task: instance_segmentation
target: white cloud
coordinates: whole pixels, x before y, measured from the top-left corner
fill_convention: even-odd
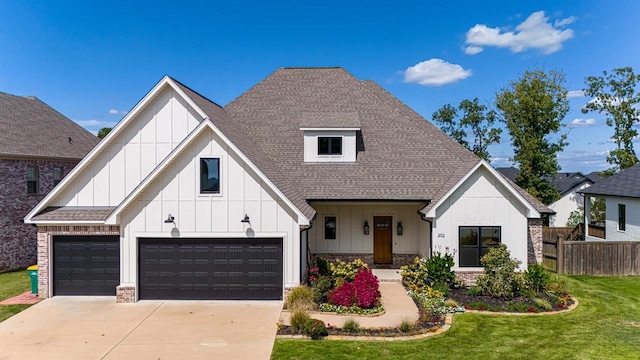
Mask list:
[[[112,115],[116,115],[119,114],[119,111],[115,109],[111,109],[107,112]]]
[[[467,46],[464,50],[465,53],[470,55],[474,55],[479,53],[483,51],[484,50],[482,47],[474,46]]]
[[[592,127],[596,125],[596,120],[593,118],[577,118],[573,120],[568,124],[569,129],[570,128]]]
[[[570,24],[575,21],[575,17],[571,17],[559,20],[552,24],[548,21],[548,17],[544,17],[544,11],[533,12],[524,22],[516,26],[515,31],[504,31],[499,28],[491,28],[483,24],[477,24],[468,30],[466,36],[466,42],[469,46],[465,47],[465,53],[470,54],[476,54],[481,51],[482,47],[489,46],[493,46],[503,48],[507,48],[516,53],[525,51],[529,49],[539,49],[544,54],[551,54],[561,49],[564,41],[571,39],[574,35],[573,29],[560,29],[560,27]]]
[[[455,82],[466,78],[472,75],[472,70],[466,70],[460,65],[449,63],[441,59],[433,58],[409,67],[404,71],[404,82],[417,83],[421,85],[432,86],[439,86]]]
[[[582,90],[571,90],[567,92],[567,98],[571,99],[572,98],[578,98],[586,96]]]

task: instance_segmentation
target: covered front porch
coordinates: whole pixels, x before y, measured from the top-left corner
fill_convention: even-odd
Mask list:
[[[310,203],[318,213],[312,228],[303,233],[303,240],[307,239],[309,254],[312,259],[318,256],[323,257],[330,261],[340,260],[349,261],[359,258],[365,262],[373,269],[396,268],[411,263],[415,257],[428,257],[431,252],[431,220],[422,218],[418,212],[426,205],[426,201],[316,201]]]

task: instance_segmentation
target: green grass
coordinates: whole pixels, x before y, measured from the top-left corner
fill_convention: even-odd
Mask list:
[[[451,329],[444,334],[420,340],[395,342],[353,341],[276,340],[271,359],[436,359],[440,360],[449,359],[640,359],[640,277],[612,277],[572,276],[566,278],[569,292],[579,299],[580,304],[577,309],[567,313],[542,316],[511,316],[468,314],[456,314]]]
[[[11,272],[0,273],[0,301],[10,298],[30,290],[30,279],[25,269],[14,271]],[[0,305],[0,322],[1,322],[10,317],[29,307],[31,305]]]

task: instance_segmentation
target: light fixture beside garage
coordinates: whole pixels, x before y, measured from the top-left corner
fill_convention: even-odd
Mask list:
[[[249,223],[250,225],[250,219],[248,215],[246,213],[244,217],[241,221],[243,223]]]
[[[174,215],[173,217],[170,213],[165,221],[164,219],[164,223],[174,223],[175,225],[174,219],[175,221]]]
[[[369,226],[368,221],[365,221],[364,224],[363,231],[364,235],[369,235],[369,230],[370,230]]]
[[[397,225],[397,234],[398,236],[402,236],[403,234],[403,228],[401,222],[398,222]]]

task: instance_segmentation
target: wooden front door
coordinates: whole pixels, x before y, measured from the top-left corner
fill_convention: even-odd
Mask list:
[[[374,216],[374,263],[379,264],[392,264],[392,216]]]

